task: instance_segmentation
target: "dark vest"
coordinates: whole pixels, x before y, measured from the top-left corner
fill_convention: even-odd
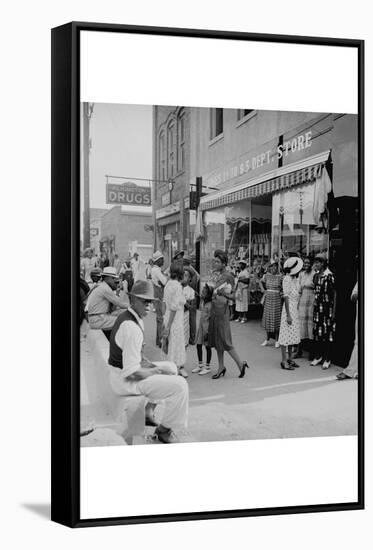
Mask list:
[[[137,320],[133,314],[127,310],[120,314],[116,320],[110,334],[110,342],[109,359],[108,361],[109,365],[122,369],[123,367],[122,361],[123,357],[123,350],[116,344],[115,337],[117,332],[121,324],[125,321],[131,321],[135,323],[140,326]]]

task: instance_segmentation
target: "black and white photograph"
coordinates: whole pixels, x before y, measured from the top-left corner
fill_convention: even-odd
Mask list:
[[[358,172],[358,117],[352,113],[278,111],[249,108],[199,107],[81,102],[80,323],[80,417],[82,446],[145,445],[357,435],[358,405],[358,313],[359,221]]]
[[[172,521],[360,509],[363,505],[364,286],[363,219],[362,53],[361,41],[299,37],[75,23],[53,30],[55,66],[54,105],[55,151],[53,198],[53,259],[54,279],[52,401],[54,520],[75,526]],[[161,67],[166,58],[168,66],[181,69],[165,75]],[[66,88],[57,67],[61,67],[69,84]],[[71,279],[60,278],[69,264]],[[289,63],[274,63],[278,57]]]

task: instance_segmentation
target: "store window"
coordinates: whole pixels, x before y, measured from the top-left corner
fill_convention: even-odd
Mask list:
[[[315,206],[315,195],[316,191],[315,184],[309,184],[282,191],[273,195],[272,222],[272,254],[274,259],[284,259],[292,255],[307,256],[314,256],[320,253],[327,253],[328,249],[328,224],[327,213],[322,217],[320,217]]]
[[[223,109],[221,108],[211,108],[210,111],[210,140],[211,140],[223,133]]]
[[[185,167],[185,112],[181,111],[178,116],[178,171],[183,171]]]

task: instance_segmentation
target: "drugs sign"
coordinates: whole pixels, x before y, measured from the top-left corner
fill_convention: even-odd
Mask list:
[[[148,187],[141,187],[134,184],[112,184],[108,183],[106,186],[106,203],[109,204],[128,205],[137,206],[151,206],[151,189]]]

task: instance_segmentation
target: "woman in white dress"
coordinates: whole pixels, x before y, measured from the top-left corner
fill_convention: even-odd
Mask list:
[[[178,368],[178,373],[185,378],[189,376],[184,367],[186,360],[184,328],[184,310],[185,298],[181,283],[184,274],[183,269],[180,265],[175,264],[171,264],[170,271],[170,278],[165,287],[163,300],[166,306],[166,310],[164,318],[164,327],[163,338],[168,339],[167,359],[174,362]]]
[[[279,336],[278,342],[281,347],[282,358],[281,365],[281,369],[292,370],[300,366],[293,361],[293,346],[297,346],[300,341],[300,326],[298,312],[298,306],[300,294],[300,288],[298,276],[303,267],[303,262],[301,258],[296,257],[292,257],[287,259],[284,265],[283,293],[284,303],[282,311]],[[288,352],[288,359],[285,353]]]
[[[236,311],[239,315],[235,322],[245,323],[247,322],[248,302],[248,297],[250,278],[250,274],[247,268],[247,262],[244,260],[240,260],[239,265],[240,271],[237,282],[235,294],[236,302]]]

